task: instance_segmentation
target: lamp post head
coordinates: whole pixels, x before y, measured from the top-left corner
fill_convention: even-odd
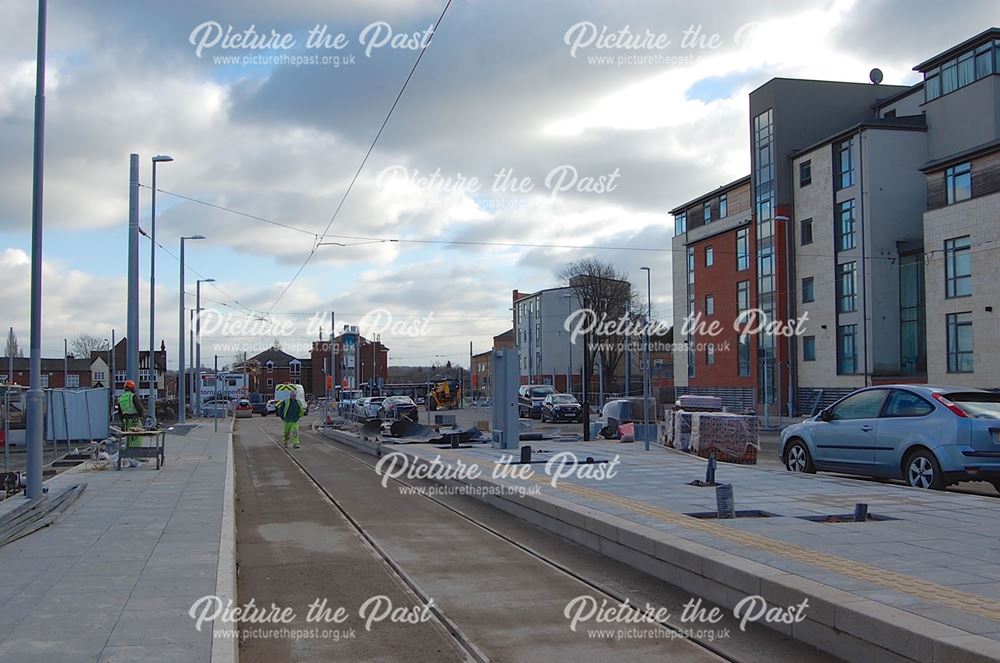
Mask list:
[[[643,270],[648,272],[651,271],[651,268],[647,266],[642,266],[644,267],[640,267],[640,270]]]
[[[203,235],[197,234],[195,235],[187,236],[183,236],[182,235],[181,240],[203,240],[207,238]]]
[[[170,162],[174,160],[172,156],[166,155],[156,155],[151,158],[154,163],[163,162]]]

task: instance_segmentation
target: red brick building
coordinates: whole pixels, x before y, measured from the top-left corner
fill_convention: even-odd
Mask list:
[[[70,358],[65,364],[63,358],[42,358],[41,367],[42,388],[88,388],[92,386],[91,375],[91,363],[89,359]],[[29,357],[15,357],[13,361],[13,371],[11,383],[25,387],[29,386],[30,380]],[[9,362],[7,357],[0,357],[0,383],[7,384]],[[65,368],[68,363],[68,374]]]
[[[344,331],[334,338],[335,360],[333,383],[339,389],[352,389],[359,388],[369,390],[373,387],[379,387],[389,382],[388,359],[389,349],[379,340],[370,340],[362,337],[355,326],[345,326]],[[313,341],[310,357],[313,368],[311,384],[312,394],[318,397],[327,392],[327,378],[331,356],[330,340]]]
[[[297,358],[275,346],[252,357],[248,358],[247,362],[251,393],[259,393],[266,399],[274,398],[275,385],[286,383],[303,385],[307,397],[314,393],[310,389],[312,382],[312,362],[310,358]],[[243,370],[240,364],[233,369],[237,371]]]

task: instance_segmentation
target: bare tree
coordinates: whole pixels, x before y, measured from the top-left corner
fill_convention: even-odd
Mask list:
[[[4,356],[7,357],[21,358],[24,356],[22,351],[19,346],[17,339],[16,334],[9,334],[6,339]]]
[[[69,345],[76,357],[89,358],[92,351],[104,351],[109,349],[109,345],[108,341],[82,332],[70,340]]]
[[[636,291],[624,273],[617,271],[613,265],[592,257],[588,257],[568,264],[560,271],[559,276],[574,292],[579,306],[592,312],[598,322],[624,320],[634,321],[644,316],[644,312],[639,311]],[[614,381],[616,372],[624,354],[625,335],[616,333],[597,333],[590,336],[590,351],[584,361],[585,378],[589,383],[593,377],[595,358],[599,361],[608,384]]]

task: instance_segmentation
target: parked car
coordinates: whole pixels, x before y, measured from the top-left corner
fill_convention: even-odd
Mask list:
[[[543,401],[540,417],[542,422],[556,422],[561,421],[582,422],[583,418],[583,410],[581,405],[574,396],[567,394],[554,393],[546,396]]]
[[[778,451],[781,459],[789,471],[810,473],[826,471],[903,480],[910,486],[937,489],[962,481],[990,481],[1000,492],[1000,393],[962,387],[914,385],[887,385],[867,388],[854,392],[804,422],[787,427],[782,431]]]
[[[542,404],[546,396],[557,392],[551,385],[523,385],[519,387],[518,396],[518,416],[522,418],[540,418],[542,408]]]
[[[384,419],[391,420],[406,418],[416,422],[419,418],[419,413],[417,404],[408,396],[391,396],[384,399],[381,405],[381,410],[380,417]]]
[[[340,398],[337,404],[337,411],[339,415],[344,416],[350,415],[355,413],[355,406],[362,396],[362,392],[358,390],[345,390],[340,393]]]
[[[266,402],[259,393],[252,393],[249,400],[252,406],[253,414],[259,414],[264,417],[267,413]]]
[[[226,417],[231,413],[234,407],[234,403],[230,400],[226,398],[212,399],[202,402],[200,416],[205,418]]]
[[[373,397],[365,397],[358,400],[355,405],[355,415],[360,418],[367,419],[378,418],[382,402],[386,398],[381,396],[375,396]]]
[[[253,406],[249,399],[240,399],[236,405],[234,413],[235,418],[251,418],[253,413]]]
[[[266,402],[265,407],[265,411],[264,416],[272,414],[276,414],[276,410],[277,402],[275,399],[271,399]]]

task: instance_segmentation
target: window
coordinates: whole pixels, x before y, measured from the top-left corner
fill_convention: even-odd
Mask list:
[[[925,73],[925,101],[930,101],[937,98],[941,95],[941,89],[940,68],[935,68]]]
[[[706,350],[706,364],[710,366],[715,364],[715,348],[714,344],[708,344]]]
[[[125,382],[126,376],[126,372],[123,370],[115,370],[115,380],[116,384],[120,384]]]
[[[40,374],[40,385],[43,389],[49,387],[49,374]]]
[[[268,378],[266,383],[268,389],[272,389],[274,385],[274,381],[273,378]]]
[[[714,250],[712,246],[705,247],[705,267],[712,267],[714,263]]]
[[[971,241],[969,236],[945,240],[945,260],[946,298],[954,298],[972,295],[972,276]]]
[[[805,336],[803,339],[803,361],[816,361],[816,347],[815,336]]]
[[[750,306],[750,281],[742,281],[737,283],[737,305],[738,313],[742,314],[744,312],[749,310]]]
[[[694,344],[689,336],[687,344],[687,357],[688,377],[690,378],[695,376],[695,355]]]
[[[834,406],[832,413],[832,420],[850,420],[876,418],[881,410],[882,403],[888,390],[882,389],[873,389],[858,392],[847,397]]]
[[[992,44],[986,44],[976,49],[975,54],[975,78],[978,80],[993,73]]]
[[[705,298],[705,311],[707,316],[714,316],[714,296],[708,294]]]
[[[946,171],[945,179],[947,200],[947,204],[951,204],[963,201],[971,198],[971,164],[967,162],[948,168]]]
[[[958,58],[958,63],[957,67],[958,75],[958,87],[963,87],[975,81],[974,53],[969,51]]]
[[[856,345],[857,325],[843,325],[838,327],[837,333],[838,373],[843,375],[854,374],[857,372],[857,350]]]
[[[848,139],[837,144],[837,158],[839,166],[840,179],[838,188],[843,189],[854,185],[854,168],[852,154],[852,139]]]
[[[727,194],[722,194],[719,199],[719,217],[724,218],[728,216],[728,199]]]
[[[742,335],[738,338],[737,347],[738,371],[738,376],[745,377],[750,376],[751,362],[750,336],[746,335]]]
[[[274,368],[274,364],[272,361],[268,361],[267,363],[266,361],[266,372],[269,373],[273,373]]]
[[[941,73],[941,95],[947,94],[957,89],[958,85],[957,60],[952,60],[942,65]]]
[[[805,246],[813,242],[812,219],[805,219],[800,222],[800,229],[801,245]]]
[[[705,224],[709,224],[712,219],[711,206],[710,202],[706,202],[703,209],[703,219]]]
[[[837,281],[838,313],[854,312],[857,308],[857,275],[856,262],[850,262],[837,265]]]
[[[853,199],[839,203],[836,247],[838,251],[853,249],[855,246],[855,203]]]
[[[675,236],[683,234],[686,232],[686,213],[681,213],[674,216],[674,221],[675,229],[674,227]]]
[[[94,382],[104,382],[105,378],[105,371],[94,371],[93,378]]]
[[[80,375],[75,373],[71,373],[66,376],[67,378],[66,386],[69,388],[80,388]]]
[[[301,362],[295,361],[289,362],[290,375],[295,376],[301,375]]]
[[[749,229],[745,228],[738,231],[736,237],[737,271],[741,271],[749,269],[750,265],[749,242]]]
[[[924,416],[934,411],[934,406],[919,396],[911,392],[893,388],[883,410],[882,417],[913,417]]]
[[[971,312],[950,314],[946,315],[947,335],[947,373],[973,373],[973,325]]]
[[[802,303],[814,302],[814,277],[807,277],[802,279]]]
[[[799,163],[799,181],[800,187],[801,187],[811,184],[811,160],[807,160]]]
[[[695,253],[693,247],[689,247],[687,250],[687,268],[688,284],[694,284],[695,280]]]

